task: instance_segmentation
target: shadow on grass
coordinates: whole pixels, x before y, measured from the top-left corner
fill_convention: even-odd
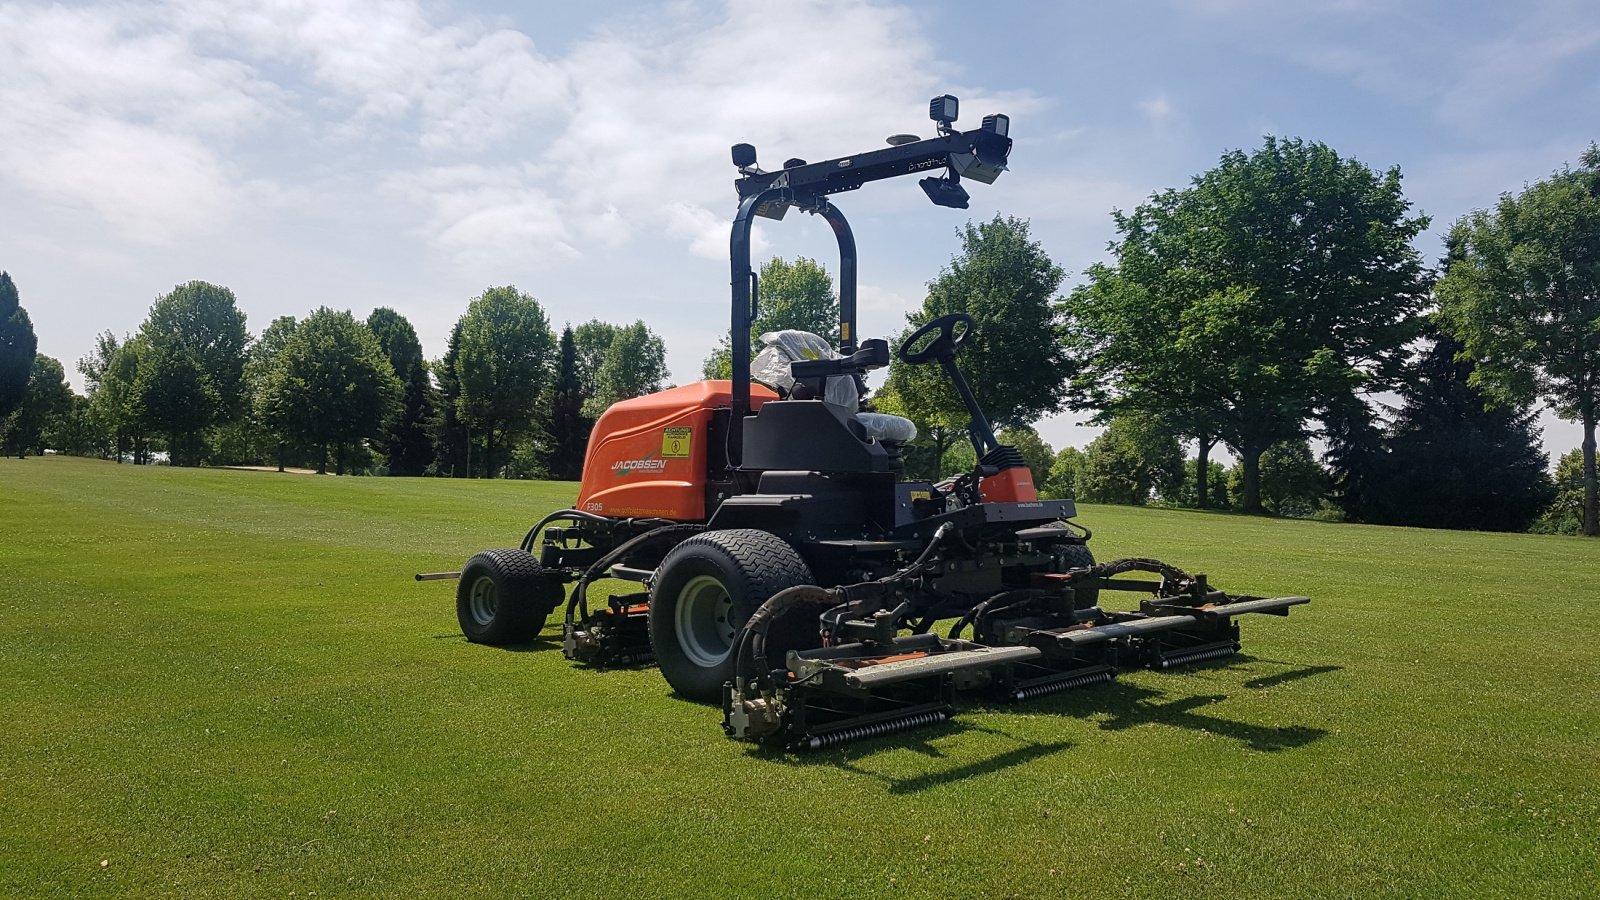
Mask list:
[[[1273,753],[1303,747],[1326,736],[1327,730],[1303,725],[1269,726],[1222,717],[1203,711],[1228,697],[1218,694],[1183,696],[1170,699],[1166,691],[1118,680],[1081,691],[1052,695],[1016,705],[980,703],[963,706],[956,718],[928,728],[894,734],[815,754],[793,754],[753,748],[751,756],[790,766],[829,766],[885,782],[892,794],[915,793],[941,785],[994,773],[1072,748],[1074,741],[1028,742],[1001,730],[963,722],[962,713],[1029,713],[1035,715],[1056,715],[1084,720],[1107,732],[1152,724],[1226,737],[1256,752]],[[876,754],[892,750],[911,751],[936,762],[948,756],[935,742],[968,732],[979,732],[1000,736],[1021,744],[982,760],[905,777],[879,772],[859,763]],[[1312,666],[1254,679],[1245,685],[1250,688],[1265,688],[1339,670],[1338,666]],[[1202,668],[1230,669],[1245,661],[1234,659],[1232,663]]]
[[[1265,676],[1245,682],[1245,687],[1252,689],[1263,689],[1314,676],[1331,672],[1342,671],[1343,666],[1327,665],[1300,668],[1280,673],[1275,675]]]
[[[918,793],[936,787],[994,773],[1069,749],[1074,745],[1072,741],[1047,742],[1043,743],[1024,741],[1002,730],[973,725],[956,719],[921,729],[864,741],[822,752],[799,754],[752,748],[750,756],[796,767],[826,766],[881,781],[887,785],[888,793],[897,795]],[[932,742],[968,732],[979,732],[1004,737],[1021,745],[981,760],[907,776],[898,776],[875,770],[857,763],[882,751],[901,750],[917,753],[932,761],[945,760],[948,754]]]
[[[559,651],[562,646],[561,636],[557,634],[548,636],[542,635],[537,637],[530,641],[513,644],[496,645],[484,644],[486,648],[508,652],[519,653],[542,652],[553,650]],[[456,640],[467,642],[466,636],[462,632],[436,634],[431,637],[435,640]]]
[[[1267,726],[1225,718],[1200,712],[1203,708],[1226,699],[1226,695],[1198,695],[1166,700],[1166,692],[1121,681],[1114,681],[1083,692],[1056,695],[1049,699],[1036,701],[1035,711],[1096,720],[1101,730],[1116,731],[1147,724],[1154,724],[1223,736],[1237,741],[1250,749],[1262,752],[1275,752],[1304,746],[1325,736],[1327,730],[1300,725]],[[1272,678],[1308,677],[1316,672],[1290,673],[1257,680],[1266,682]]]

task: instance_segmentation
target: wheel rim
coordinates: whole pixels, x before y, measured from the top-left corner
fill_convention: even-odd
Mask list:
[[[732,617],[733,605],[731,598],[722,583],[713,576],[701,575],[688,581],[678,593],[674,618],[680,646],[690,661],[701,667],[714,667],[726,660],[730,651],[735,630]]]
[[[480,576],[472,584],[469,596],[469,607],[473,622],[479,626],[488,626],[493,622],[497,607],[497,593],[495,583],[490,576]]]

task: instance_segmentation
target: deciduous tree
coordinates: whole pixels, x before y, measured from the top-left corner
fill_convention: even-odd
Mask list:
[[[840,308],[831,277],[821,265],[812,259],[801,257],[791,263],[781,258],[774,258],[762,265],[757,277],[757,316],[751,327],[751,350],[759,352],[758,337],[764,333],[790,329],[815,333],[835,347],[839,342]],[[703,365],[705,378],[726,379],[732,376],[728,333],[720,336],[718,346]]]
[[[173,465],[198,465],[204,450],[204,431],[211,426],[236,418],[243,411],[245,350],[249,341],[245,315],[238,309],[234,294],[228,288],[193,280],[158,298],[139,332],[149,351],[141,354],[145,412],[152,430],[165,435]]]
[[[958,362],[987,417],[997,426],[1025,426],[1060,408],[1069,365],[1058,338],[1060,317],[1052,302],[1064,274],[1031,236],[1027,220],[997,216],[987,223],[968,223],[961,232],[962,250],[932,283],[922,307],[908,316],[908,327],[895,343],[896,349],[913,330],[942,315],[962,312],[974,318],[976,329],[959,350]],[[939,365],[910,366],[896,361],[891,367],[887,385],[900,398],[908,416],[927,428],[964,426],[969,414]]]
[[[387,422],[396,414],[403,388],[374,334],[348,311],[337,311],[322,307],[313,312],[293,330],[276,355],[264,383],[260,402],[263,421],[287,442],[317,448],[318,473],[325,473],[330,453],[340,474],[347,470],[357,448],[384,435]]]
[[[71,413],[74,395],[65,380],[64,370],[59,360],[36,353],[22,401],[15,413],[11,427],[5,436],[7,451],[23,458],[30,451],[42,454],[45,435],[60,418]]]
[[[1452,259],[1437,288],[1441,321],[1464,345],[1477,364],[1471,380],[1497,402],[1514,404],[1542,398],[1562,417],[1582,424],[1584,469],[1584,535],[1600,534],[1596,473],[1596,425],[1600,418],[1600,146],[1591,145],[1576,168],[1566,168],[1514,195],[1504,194],[1494,209],[1474,212],[1455,223],[1449,238]]]
[[[640,320],[631,325],[616,328],[612,344],[595,378],[595,394],[585,402],[585,414],[596,419],[613,403],[659,390],[669,375],[665,362],[665,343]]]
[[[1242,464],[1244,509],[1261,512],[1259,457],[1272,444],[1302,436],[1309,417],[1324,416],[1351,397],[1388,386],[1397,375],[1426,297],[1424,271],[1410,241],[1428,225],[1427,218],[1408,216],[1397,167],[1380,174],[1318,142],[1269,138],[1257,152],[1232,151],[1185,189],[1160,191],[1130,214],[1113,213],[1121,237],[1114,264],[1090,267],[1088,280],[1066,303],[1068,342],[1079,365],[1074,401],[1081,406],[1160,413],[1198,439],[1202,459],[1219,437],[1235,450]]]
[[[540,392],[547,380],[555,341],[543,308],[533,297],[510,286],[491,288],[472,301],[461,321],[461,336],[454,370],[460,386],[458,410],[471,435],[483,438],[484,446],[481,469],[490,478],[496,471],[496,451],[525,433],[533,422]]]
[[[1108,428],[1088,446],[1077,484],[1077,499],[1089,502],[1131,505],[1144,505],[1157,493],[1164,495],[1175,493],[1183,479],[1184,459],[1178,439],[1155,419],[1130,414],[1113,419]]]

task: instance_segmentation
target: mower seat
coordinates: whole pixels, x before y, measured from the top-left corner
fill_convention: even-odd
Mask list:
[[[862,426],[868,437],[881,442],[905,443],[914,440],[917,435],[917,428],[910,419],[892,414],[864,412],[855,413],[855,418]]]
[[[797,330],[784,330],[759,335],[764,348],[752,363],[753,380],[773,389],[781,399],[790,399],[796,382],[790,367],[796,361],[820,359],[840,359],[840,354],[820,336]],[[916,438],[916,425],[909,419],[891,414],[859,412],[860,396],[856,379],[852,376],[836,376],[826,380],[823,400],[850,411],[868,438],[880,442],[906,443]]]

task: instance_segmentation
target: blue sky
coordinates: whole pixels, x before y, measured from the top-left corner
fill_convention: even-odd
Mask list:
[[[1418,247],[1433,262],[1450,221],[1573,160],[1600,130],[1600,4],[1562,0],[1498,3],[1221,0],[1110,3],[615,2],[590,4],[384,0],[44,4],[0,2],[0,267],[13,273],[46,352],[72,365],[100,330],[134,331],[157,295],[195,277],[233,287],[257,332],[278,314],[302,315],[319,304],[365,312],[386,304],[410,317],[432,357],[469,299],[490,285],[512,283],[540,298],[556,322],[644,320],[665,337],[675,378],[690,381],[727,321],[726,227],[734,206],[727,146],[751,140],[769,167],[792,155],[815,160],[874,148],[891,132],[931,133],[926,99],[946,91],[962,97],[963,123],[995,110],[1012,115],[1012,171],[991,187],[973,186],[971,217],[1024,216],[1073,283],[1114,236],[1109,213],[1209,168],[1226,149],[1256,146],[1264,133],[1320,140],[1376,168],[1400,165],[1408,198],[1435,222]],[[908,178],[841,197],[861,246],[862,332],[890,336],[954,252],[964,213],[932,207]],[[834,258],[825,225],[793,216],[761,234],[760,253]],[[1092,434],[1070,412],[1040,425],[1052,444],[1083,444]],[[1576,428],[1546,418],[1553,454],[1577,445]]]

